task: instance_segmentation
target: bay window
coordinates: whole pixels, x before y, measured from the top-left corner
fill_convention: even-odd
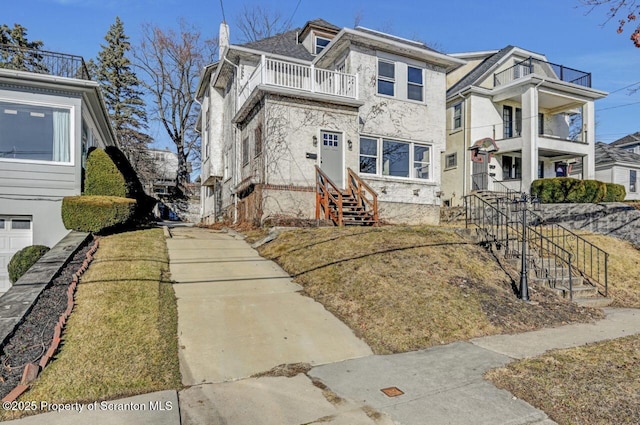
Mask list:
[[[71,163],[71,114],[69,108],[65,108],[17,103],[4,101],[0,101],[0,159],[14,159]]]
[[[360,137],[360,172],[365,174],[426,180],[430,180],[431,150],[431,146],[419,143],[381,138]]]

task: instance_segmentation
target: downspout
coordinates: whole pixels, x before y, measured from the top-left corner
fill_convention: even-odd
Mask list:
[[[467,167],[468,166],[467,161],[467,116],[468,118],[467,109],[467,99],[461,92],[457,94],[462,98],[463,106],[464,117],[463,128],[463,180],[462,197],[466,196],[467,190],[467,180],[468,176]]]

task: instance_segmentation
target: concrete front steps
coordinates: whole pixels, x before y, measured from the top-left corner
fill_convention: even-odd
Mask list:
[[[557,294],[560,298],[570,299],[573,291],[572,301],[583,306],[596,307],[605,307],[610,305],[613,300],[600,294],[597,287],[592,284],[582,276],[573,276],[569,277],[569,268],[560,266],[549,266],[543,265],[549,261],[534,254],[531,254],[528,263],[530,267],[528,277],[531,284],[547,287]],[[521,258],[516,257],[506,260],[513,267],[519,269],[521,262]]]

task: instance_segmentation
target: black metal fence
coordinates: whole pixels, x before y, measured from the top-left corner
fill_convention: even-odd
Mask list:
[[[494,86],[503,85],[518,79],[534,73],[544,76],[553,77],[566,82],[571,83],[585,87],[591,87],[591,73],[589,73],[557,64],[540,60],[530,57],[501,72],[494,74]]]
[[[0,68],[16,70],[49,75],[87,80],[91,79],[85,63],[82,57],[78,56],[36,49],[25,48],[13,45],[0,44]]]

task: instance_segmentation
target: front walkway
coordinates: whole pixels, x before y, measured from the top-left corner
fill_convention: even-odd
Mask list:
[[[178,302],[178,327],[181,368],[184,384],[191,387],[180,393],[180,404],[183,423],[262,423],[304,423],[337,413],[335,409],[307,377],[290,380],[283,378],[248,379],[239,383],[216,385],[220,383],[248,378],[254,374],[267,371],[281,364],[302,363],[317,365],[372,355],[370,348],[355,336],[349,328],[324,309],[322,305],[297,293],[302,289],[276,264],[259,256],[245,241],[225,233],[197,228],[182,227],[171,229],[172,237],[166,240],[169,251],[171,273]],[[263,395],[263,409],[253,412],[253,416],[236,417],[229,409],[229,405],[236,407],[239,400]]]

